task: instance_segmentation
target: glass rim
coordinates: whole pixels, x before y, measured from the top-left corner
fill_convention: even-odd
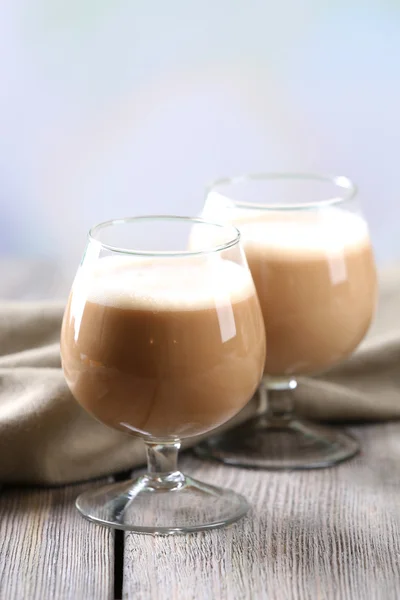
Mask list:
[[[274,211],[287,210],[293,211],[314,209],[323,206],[330,206],[339,204],[353,200],[357,194],[358,189],[351,179],[343,175],[332,175],[309,172],[256,172],[236,176],[219,178],[212,181],[206,188],[206,197],[213,191],[218,191],[218,186],[224,185],[230,185],[234,186],[241,183],[256,181],[296,181],[324,182],[333,184],[339,190],[341,190],[341,195],[336,197],[323,199],[318,201],[281,204],[268,204],[240,201],[236,201],[228,196],[225,197],[232,200],[235,206],[244,208]]]
[[[212,221],[198,217],[194,217],[173,215],[157,215],[144,215],[112,219],[98,223],[89,229],[88,236],[89,242],[99,245],[105,249],[116,253],[134,256],[157,257],[179,257],[198,256],[206,254],[214,254],[228,249],[240,243],[241,233],[234,225]],[[216,227],[232,231],[233,237],[224,243],[213,246],[208,249],[198,250],[156,251],[148,250],[138,250],[116,246],[102,242],[96,236],[100,231],[106,228],[142,221],[168,221],[187,222]]]

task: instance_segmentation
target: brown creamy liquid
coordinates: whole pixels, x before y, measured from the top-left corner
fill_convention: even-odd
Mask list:
[[[78,275],[65,313],[62,331],[61,348],[64,372],[72,393],[80,404],[99,420],[111,427],[160,439],[182,438],[199,434],[218,426],[232,417],[245,405],[254,392],[262,375],[265,358],[265,343],[261,313],[251,277],[244,267],[222,261],[210,279],[207,266],[194,264],[181,279],[178,270],[140,269],[129,263],[121,267],[114,261],[118,269],[111,266],[104,277],[101,270],[91,278]]]
[[[364,337],[371,323],[375,307],[377,291],[376,276],[373,255],[365,222],[359,216],[336,209],[329,209],[316,214],[292,215],[284,216],[272,213],[267,217],[258,215],[254,221],[250,217],[233,220],[242,231],[244,248],[257,290],[265,322],[268,346],[265,374],[275,376],[312,374],[323,371],[341,361],[354,351]]]

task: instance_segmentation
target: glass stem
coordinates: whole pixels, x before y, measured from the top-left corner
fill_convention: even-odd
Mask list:
[[[147,471],[146,476],[152,483],[152,487],[163,489],[172,489],[181,487],[185,480],[184,475],[178,470],[178,455],[181,445],[180,441],[161,443],[145,441],[147,460]]]
[[[278,423],[290,421],[292,419],[294,411],[294,400],[293,393],[297,386],[297,381],[293,379],[285,380],[280,380],[265,378],[262,384],[262,386],[267,395],[267,405],[265,415],[269,423]]]

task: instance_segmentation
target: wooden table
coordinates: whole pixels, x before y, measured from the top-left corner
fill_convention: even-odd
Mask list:
[[[2,488],[0,499],[0,598],[6,600],[81,600],[104,600],[113,598],[195,600],[293,599],[396,600],[400,599],[400,423],[357,427],[352,430],[362,441],[363,451],[359,457],[335,468],[316,471],[276,473],[238,469],[201,461],[188,453],[182,457],[182,467],[199,479],[232,488],[246,495],[253,507],[248,517],[228,528],[205,533],[171,537],[153,537],[110,531],[86,522],[74,509],[74,499],[81,490],[96,483],[53,489]]]
[[[400,600],[400,423],[357,427],[352,431],[361,439],[363,451],[359,457],[335,468],[317,471],[277,473],[237,469],[198,460],[189,453],[182,457],[181,468],[199,479],[232,488],[244,494],[254,507],[245,519],[228,528],[211,532],[166,538],[156,538],[107,530],[86,522],[76,511],[73,500],[84,489],[102,482],[52,489],[4,488],[0,489],[0,600],[101,600],[117,598],[140,600],[315,600]],[[70,281],[53,265],[8,260],[0,262],[3,298],[28,300],[66,296]]]

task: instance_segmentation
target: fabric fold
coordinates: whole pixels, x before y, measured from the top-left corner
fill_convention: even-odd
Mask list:
[[[107,428],[85,413],[71,396],[63,378],[59,353],[59,339],[64,304],[57,302],[0,303],[0,456],[0,483],[59,484],[99,477],[142,464],[144,460],[144,450],[142,441]],[[400,419],[400,269],[396,268],[382,274],[379,309],[373,327],[357,352],[345,362],[322,376],[302,380],[295,393],[297,410],[310,419],[343,422]],[[254,398],[236,418],[219,430],[232,427],[255,414],[258,400]],[[198,439],[186,441],[185,446],[189,446]]]

